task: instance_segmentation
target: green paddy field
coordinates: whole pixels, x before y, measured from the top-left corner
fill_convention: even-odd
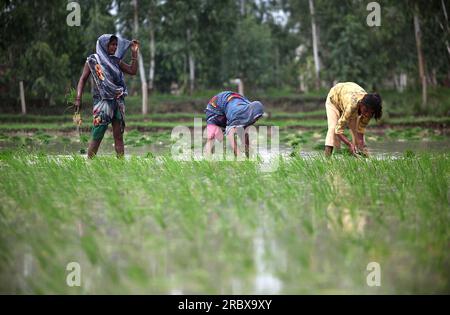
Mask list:
[[[177,161],[170,155],[172,127],[181,125],[193,128],[193,118],[202,117],[201,113],[153,113],[145,117],[132,112],[128,115],[125,135],[126,155],[124,159],[115,159],[111,132],[107,133],[96,160],[87,160],[85,156],[89,137],[90,116],[85,111],[82,129],[76,130],[69,115],[35,115],[0,114],[0,293],[77,294],[141,293],[148,294],[332,294],[359,293],[363,294],[450,293],[450,236],[449,185],[450,181],[449,120],[447,116],[391,115],[368,129],[366,138],[372,155],[366,159],[354,159],[343,150],[330,159],[325,159],[322,154],[326,125],[323,109],[317,109],[297,113],[274,111],[258,125],[279,126],[280,155],[271,158],[279,166],[272,172],[261,172],[261,161]],[[81,269],[81,286],[69,287],[66,281],[69,262],[77,262]],[[380,264],[381,286],[369,286],[367,280],[370,262]]]

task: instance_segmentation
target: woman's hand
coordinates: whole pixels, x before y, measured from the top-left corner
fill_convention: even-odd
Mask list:
[[[363,148],[357,149],[359,150],[359,154],[365,157],[369,157],[370,155],[367,147],[365,145]]]
[[[356,146],[348,139],[347,138],[344,134],[337,134],[337,137],[348,146],[350,151],[353,156],[356,156],[357,150]]]
[[[357,133],[357,148],[358,154],[368,157],[369,155],[369,153],[366,145],[365,140],[364,134],[360,133]]]
[[[352,143],[349,144],[349,149],[352,155],[356,156],[357,151],[356,146]]]
[[[133,39],[132,42],[131,49],[133,53],[137,53],[139,49],[140,45],[139,41],[135,39]]]
[[[76,100],[75,98],[74,106],[75,112],[79,112],[80,110],[80,108],[81,102],[79,98],[77,98]]]

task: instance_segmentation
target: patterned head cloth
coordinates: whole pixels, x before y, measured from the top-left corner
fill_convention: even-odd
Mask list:
[[[123,77],[123,73],[119,66],[120,61],[124,56],[127,50],[131,45],[131,41],[122,38],[111,34],[104,34],[99,37],[96,44],[96,53],[88,57],[87,61],[102,99],[115,99],[123,95],[127,95],[127,89]],[[109,55],[108,48],[111,38],[117,38],[117,48],[114,55]]]

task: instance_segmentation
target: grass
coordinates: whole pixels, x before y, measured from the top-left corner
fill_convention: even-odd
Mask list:
[[[21,148],[30,152],[38,150],[44,150],[48,153],[55,154],[70,154],[85,153],[90,139],[90,132],[88,128],[84,128],[80,135],[76,132],[73,126],[68,126],[66,131],[60,129],[54,130],[2,131],[0,133],[0,149],[6,149]],[[427,150],[426,143],[433,143],[433,147],[448,146],[448,135],[445,130],[416,127],[409,128],[386,128],[378,130],[369,131],[366,137],[369,148],[376,144],[376,150],[386,150],[390,152],[400,152],[396,145],[401,143],[405,144],[404,149],[414,147],[419,144],[423,144],[422,149],[416,149],[420,151]],[[170,152],[170,146],[173,142],[171,138],[171,129],[163,128],[154,131],[138,128],[128,128],[124,135],[127,154],[143,156],[150,152],[159,153]],[[320,128],[296,129],[285,127],[280,129],[279,138],[283,150],[292,150],[296,152],[323,151],[325,137],[327,130],[324,126]],[[112,146],[113,142],[111,131],[107,131],[99,153],[104,154],[110,154],[114,151]],[[350,137],[349,131],[345,134]]]
[[[428,91],[428,103],[426,108],[421,108],[421,92],[420,88],[408,90],[402,93],[400,93],[394,90],[388,90],[380,92],[384,101],[384,107],[389,115],[413,116],[422,115],[448,116],[450,113],[450,89],[447,87],[431,87]]]
[[[391,116],[408,116],[425,115],[448,116],[450,111],[450,89],[443,87],[430,87],[428,91],[428,106],[424,109],[421,108],[421,89],[412,87],[402,93],[395,90],[383,90],[379,92],[383,99],[385,113]],[[272,110],[276,111],[277,107],[285,107],[284,104],[308,104],[306,107],[319,110],[323,108],[328,89],[322,89],[319,91],[311,91],[307,93],[300,94],[288,89],[270,89],[266,91],[248,91],[247,96],[251,99],[259,99],[266,103]],[[185,103],[194,104],[202,108],[211,97],[216,94],[219,90],[211,90],[207,91],[198,91],[193,95],[181,95],[177,96],[168,94],[155,94],[150,97],[150,109],[154,112],[165,112],[168,106],[177,106],[182,110]],[[141,108],[141,98],[138,96],[129,96],[127,99],[128,108],[130,113],[139,113]],[[90,100],[89,95],[87,93],[84,100]]]
[[[56,122],[66,122],[72,120],[72,115],[67,114],[63,115],[35,115],[31,114],[27,115],[13,114],[0,114],[0,122],[5,123],[33,123]],[[138,114],[131,114],[126,116],[127,121],[161,120],[191,120],[198,117],[204,119],[205,117],[204,113],[174,112],[176,113],[154,113],[146,115]],[[270,118],[275,119],[309,119],[313,118],[327,119],[324,110],[318,110],[314,111],[293,113],[279,112],[270,112]],[[90,118],[89,114],[84,112],[83,118],[86,119]]]
[[[156,118],[147,118],[136,115],[132,115],[127,118],[126,123],[128,128],[145,130],[156,129],[171,129],[180,125],[190,127],[194,126],[193,118],[202,118],[203,125],[205,126],[205,121],[203,115],[197,114],[176,114],[167,116],[160,113]],[[40,120],[34,116],[28,121],[16,121],[11,118],[2,117],[0,121],[4,121],[0,126],[0,131],[70,131],[75,128],[70,117],[64,118],[59,118],[51,116]],[[327,123],[325,119],[317,119],[316,113],[303,116],[299,114],[290,117],[287,113],[274,114],[271,118],[264,118],[257,123],[258,125],[275,126],[282,128],[325,128]],[[373,121],[368,128],[391,126],[400,126],[404,127],[415,126],[430,126],[445,127],[450,124],[450,117],[405,117],[401,118],[396,118],[384,119],[378,123]],[[91,126],[91,120],[85,115],[82,130],[89,130]]]
[[[421,109],[421,89],[412,87],[402,93],[394,90],[382,90],[378,92],[382,95],[385,115],[390,117],[415,116],[431,116],[444,117],[450,114],[450,89],[443,87],[431,87],[428,91],[428,104],[426,108]],[[279,112],[284,110],[293,113],[306,110],[313,111],[323,110],[326,96],[328,92],[326,88],[316,91],[300,94],[291,89],[277,89],[274,88],[262,91],[245,91],[250,99],[260,99],[266,106],[267,111]],[[153,114],[172,112],[176,114],[182,112],[201,112],[210,98],[217,93],[220,89],[196,91],[193,95],[176,95],[156,93],[149,96],[149,111]],[[57,106],[38,106],[34,104],[32,99],[27,99],[28,112],[34,114],[45,114],[49,115],[62,114],[68,106],[61,96]],[[132,115],[141,113],[141,97],[137,95],[131,95],[126,98],[127,113]],[[20,112],[20,106],[18,101],[2,100],[2,112]],[[83,97],[85,111],[90,111],[92,107],[90,94],[87,90]]]
[[[306,159],[298,158],[282,160],[276,172],[260,173],[257,162],[209,162],[205,161],[177,162],[168,157],[131,158],[127,161],[103,156],[89,162],[78,156],[64,158],[13,151],[2,151],[0,155],[0,293],[167,293],[171,292],[219,294],[278,293],[450,293],[449,278],[449,202],[450,158],[449,154],[419,155],[410,153],[398,158],[358,160],[342,156],[327,160],[320,157]],[[70,288],[65,282],[67,264],[72,261],[80,262],[82,274],[82,286]],[[381,263],[382,287],[366,286],[367,264],[373,261]],[[271,287],[262,285],[268,278],[279,284]]]
[[[381,90],[379,92],[383,99],[384,108],[387,115],[394,116],[410,116],[425,115],[448,116],[450,112],[450,89],[443,87],[430,87],[428,91],[428,106],[424,109],[421,108],[421,89],[412,87],[402,93],[395,90]],[[313,110],[321,110],[324,106],[325,100],[329,89],[326,89],[300,94],[292,90],[286,89],[270,89],[266,91],[247,91],[247,96],[251,99],[261,99],[267,106],[267,107],[274,111],[281,107],[288,108],[301,104]],[[176,112],[183,111],[184,104],[195,104],[196,108],[203,109],[209,99],[220,90],[210,90],[208,91],[198,91],[191,95],[181,95],[177,96],[168,94],[155,94],[150,97],[150,110],[155,113],[158,112],[166,112],[169,107],[177,108]],[[141,108],[141,98],[138,96],[129,96],[127,99],[127,106],[130,113],[139,113]],[[85,100],[90,100],[90,96],[86,93]],[[298,109],[302,109],[301,105]]]
[[[367,132],[366,139],[369,144],[374,142],[395,141],[407,142],[422,141],[445,141],[449,137],[444,133],[435,129],[416,127],[409,128],[388,128],[376,133]],[[325,139],[327,131],[326,127],[318,130],[314,129],[310,130],[284,131],[280,132],[280,142],[294,148],[306,144],[312,144]],[[349,131],[345,129],[345,135],[350,139],[351,136]],[[320,150],[323,150],[323,143],[321,143]]]

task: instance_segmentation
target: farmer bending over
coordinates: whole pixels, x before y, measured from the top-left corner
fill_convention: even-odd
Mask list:
[[[211,154],[214,140],[222,141],[224,132],[227,136],[236,157],[239,153],[235,137],[238,128],[244,128],[244,132],[260,118],[264,115],[264,108],[261,102],[257,101],[252,102],[240,94],[228,91],[224,91],[214,96],[209,102],[205,110],[207,125],[207,140],[205,149],[207,154]],[[246,154],[248,157],[249,143],[248,134],[245,132],[245,148]]]
[[[364,137],[365,129],[372,117],[377,120],[381,118],[382,114],[382,99],[377,93],[371,94],[367,93],[364,89],[355,83],[350,82],[336,84],[330,91],[327,97],[326,104],[326,110],[328,125],[328,130],[325,143],[325,156],[331,156],[334,147],[339,148],[341,141],[348,145],[350,152],[354,155],[359,152],[365,155],[368,155]],[[344,129],[348,124],[352,137],[352,143],[344,134]]]
[[[83,91],[86,81],[91,73],[95,84],[93,86],[93,117],[92,138],[88,150],[88,157],[91,158],[95,156],[109,124],[112,123],[114,141],[116,154],[119,158],[124,155],[124,149],[123,134],[125,126],[125,106],[124,99],[128,92],[124,80],[124,72],[131,75],[135,75],[137,71],[137,56],[140,43],[136,40],[130,41],[111,34],[104,34],[98,38],[96,45],[96,53],[89,56],[84,66],[83,72],[79,80],[77,88],[77,95],[75,103],[76,110],[80,108]],[[131,65],[126,64],[122,60],[127,50],[131,45],[132,61]]]

